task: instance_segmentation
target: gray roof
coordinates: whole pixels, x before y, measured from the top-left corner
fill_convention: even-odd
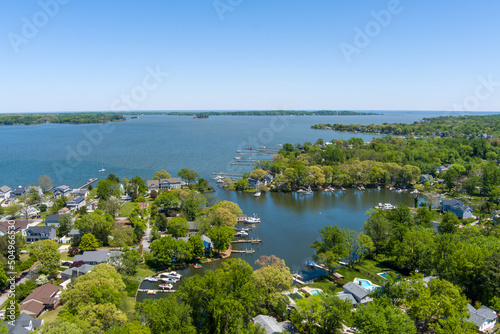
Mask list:
[[[349,282],[343,286],[344,290],[344,293],[349,293],[353,295],[359,303],[359,301],[360,301],[364,298],[369,295],[369,292],[364,288],[361,285],[353,283],[354,282]]]
[[[118,257],[123,253],[119,251],[110,251],[106,249],[101,249],[103,250],[91,251],[84,251],[82,255],[76,255],[73,260],[74,262],[79,261],[87,262],[104,263],[108,262],[109,259],[112,259]]]
[[[75,276],[78,273],[85,274],[89,273],[92,270],[94,266],[92,265],[85,264],[79,267],[75,267],[67,269],[61,273],[61,275],[72,276],[74,271]]]
[[[10,325],[8,321],[3,321],[0,325],[6,325],[9,331],[7,332],[10,334],[23,334],[32,332],[25,328],[29,328],[31,323],[32,329],[35,329],[43,325],[44,322],[43,319],[36,319],[25,313],[21,313],[18,318],[14,322],[14,326]]]
[[[80,231],[79,229],[71,229],[71,230],[68,234],[68,236],[72,237],[73,236],[79,236],[81,232]]]
[[[59,224],[59,220],[60,216],[59,214],[55,214],[51,215],[48,215],[45,220],[46,224]]]
[[[0,186],[0,191],[5,193],[6,192],[10,191],[11,189],[10,187],[6,186],[2,186],[1,188]]]
[[[341,299],[342,300],[350,300],[354,306],[355,305],[358,303],[354,297],[351,293],[347,293],[341,292],[335,295],[335,296]]]
[[[85,200],[84,197],[80,197],[82,196],[74,198],[66,203],[68,204],[66,205],[78,204],[84,201]]]
[[[469,322],[471,322],[475,324],[479,327],[481,327],[484,323],[488,321],[492,321],[496,319],[497,315],[495,311],[485,306],[484,305],[480,308],[476,310],[471,304],[468,304]]]
[[[284,329],[279,325],[275,318],[268,316],[262,315],[258,315],[258,316],[252,319],[255,324],[258,324],[262,326],[265,330],[266,334],[283,333]]]
[[[53,189],[53,192],[59,191],[66,192],[71,191],[71,188],[65,185],[60,185],[62,186],[59,186]]]
[[[33,226],[28,228],[28,232],[39,234],[38,233],[50,234],[54,233],[54,237],[55,235],[55,228],[52,226]]]

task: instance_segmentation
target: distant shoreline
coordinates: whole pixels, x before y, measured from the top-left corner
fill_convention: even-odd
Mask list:
[[[192,112],[188,111],[184,112],[176,111],[161,111],[123,112],[119,113],[103,112],[82,112],[60,113],[31,113],[9,114],[0,114],[0,125],[27,125],[50,124],[95,124],[127,120],[126,116],[132,116],[131,118],[138,119],[137,115],[155,115],[178,116],[194,116],[198,119],[208,118],[210,116],[352,116],[375,115],[382,115],[378,113],[366,112],[342,111],[325,110],[311,111],[272,110],[266,111],[222,111]]]

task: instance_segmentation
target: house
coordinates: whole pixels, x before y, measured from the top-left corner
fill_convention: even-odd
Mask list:
[[[76,255],[73,260],[75,262],[82,261],[86,264],[93,265],[97,265],[103,263],[107,263],[112,265],[114,263],[119,259],[122,254],[122,251],[110,251],[106,249],[94,251],[84,251],[82,255]]]
[[[27,296],[19,306],[20,312],[25,313],[36,318],[45,310],[48,309],[50,310],[55,308],[59,302],[59,292],[60,288],[50,283],[48,283],[43,285],[36,288],[31,294]]]
[[[13,222],[12,220],[8,221],[4,221],[0,222],[0,236],[2,236],[9,233],[9,228],[10,226],[10,231],[14,231],[14,233],[19,233],[20,231],[22,236],[26,236],[26,233],[29,225],[29,221],[27,220],[16,220],[13,224],[9,224],[9,222]]]
[[[45,324],[43,319],[36,319],[29,315],[25,313],[21,313],[18,318],[13,321],[3,321],[0,325],[5,325],[8,330],[8,334],[21,334],[30,333]]]
[[[159,186],[160,189],[165,189],[169,190],[174,189],[180,189],[183,183],[181,179],[182,178],[168,178],[166,179],[160,179]]]
[[[500,224],[500,209],[499,211],[495,211],[494,209],[492,217],[492,221],[493,225],[495,225]]]
[[[201,236],[205,250],[205,253],[208,257],[210,254],[214,248],[214,246],[210,238],[204,235]]]
[[[272,317],[264,315],[259,315],[252,319],[255,325],[259,325],[264,329],[266,334],[285,333],[293,333],[291,334],[299,333],[296,327],[289,321],[278,323],[276,319]]]
[[[70,209],[66,207],[63,208],[59,210],[58,210],[57,214],[60,215],[68,214],[70,213]]]
[[[362,303],[366,303],[372,301],[373,299],[369,297],[369,293],[367,289],[366,289],[360,284],[362,283],[358,284],[351,282],[349,282],[343,286],[344,290],[343,295],[349,294],[353,296],[352,297],[356,302],[356,304]],[[344,296],[345,297],[344,299],[348,297]]]
[[[198,229],[195,224],[194,222],[190,221],[188,223],[189,227],[188,230],[187,237],[198,234]]]
[[[64,196],[69,196],[71,193],[71,188],[65,185],[61,185],[53,189],[53,195],[54,199],[58,199]]]
[[[32,226],[27,229],[26,236],[26,241],[29,242],[33,242],[41,240],[57,240],[56,233],[56,229],[52,226]]]
[[[66,206],[71,210],[77,210],[85,206],[85,198],[80,196],[81,197],[74,198],[66,203]]]
[[[20,215],[21,218],[26,218],[26,214],[31,218],[36,218],[39,214],[40,212],[36,207],[32,206],[28,206],[27,211],[26,209],[26,213],[24,209],[23,209],[21,214]]]
[[[433,180],[433,179],[432,175],[428,174],[421,174],[420,177],[419,181],[421,184],[425,184],[423,183],[427,182],[431,183]]]
[[[260,180],[255,178],[248,177],[247,180],[250,188],[256,188],[260,185],[264,185],[266,184],[264,180]]]
[[[444,166],[439,166],[438,169],[437,173],[438,171],[438,173],[442,173],[446,172],[449,168],[450,167]]]
[[[10,187],[3,185],[5,186],[0,187],[0,200],[6,200],[10,198],[11,192],[12,191]]]
[[[66,280],[75,280],[75,279],[88,273],[92,270],[94,266],[85,264],[79,267],[75,267],[67,269],[61,273],[61,279]]]
[[[496,326],[497,318],[497,313],[493,310],[483,305],[479,309],[475,309],[471,304],[468,304],[468,309],[469,317],[468,321],[474,323],[479,329],[479,331],[483,332],[491,329]]]
[[[17,188],[12,191],[10,197],[16,198],[21,196],[27,193],[26,188],[22,187],[23,186],[18,186]]]
[[[160,181],[158,180],[148,180],[147,183],[148,191],[152,191],[153,190],[158,191],[160,189],[159,186]]]
[[[83,189],[77,188],[79,189],[73,189],[71,193],[72,196],[75,197],[84,197],[84,198],[88,196],[89,192],[87,188],[81,188]]]
[[[48,215],[45,220],[45,226],[52,226],[57,229],[58,227],[59,229],[59,220],[61,216],[62,215],[56,214],[52,214],[54,215]]]
[[[473,212],[471,208],[469,206],[465,206],[463,202],[456,199],[452,199],[448,200],[443,200],[441,203],[441,210],[443,213],[446,212],[451,212],[458,216],[459,218],[464,219],[469,218],[473,216]]]
[[[87,212],[92,212],[97,209],[98,205],[98,200],[92,200],[87,203],[86,208]]]
[[[82,236],[82,235],[79,229],[71,229],[71,230],[67,235],[68,237],[74,239],[72,238],[77,238],[79,240]]]

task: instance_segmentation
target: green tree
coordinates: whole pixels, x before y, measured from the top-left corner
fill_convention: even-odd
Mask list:
[[[368,219],[364,223],[363,231],[371,238],[374,244],[375,249],[377,253],[382,253],[386,250],[390,237],[392,230],[392,226],[382,210],[372,210],[367,213],[369,215]]]
[[[113,229],[113,219],[110,215],[106,217],[95,212],[84,216],[75,222],[75,226],[84,234],[89,233],[93,234],[97,239],[99,241],[104,245],[108,243],[108,237],[111,233]]]
[[[106,180],[108,180],[115,183],[120,183],[120,178],[115,175],[111,173],[112,174],[109,174]]]
[[[161,170],[159,171],[155,171],[153,178],[153,180],[157,180],[170,178],[172,176],[165,170]]]
[[[107,200],[112,196],[118,197],[120,193],[120,189],[118,183],[110,180],[101,180],[98,182],[97,189],[97,195],[100,199],[105,200]]]
[[[176,237],[185,237],[189,229],[189,225],[186,219],[180,217],[176,217],[168,221],[167,225],[169,233]]]
[[[214,251],[221,252],[227,250],[233,237],[234,229],[225,225],[224,227],[215,227],[209,231],[209,236],[214,246]]]
[[[20,313],[19,306],[16,298],[9,298],[6,303],[5,306],[5,319],[8,321],[13,321],[19,317]]]
[[[73,224],[73,220],[69,214],[64,214],[59,217],[59,226],[57,230],[59,238],[60,237],[67,235],[71,230]]]
[[[60,259],[61,255],[59,252],[59,246],[56,241],[50,240],[43,240],[34,242],[29,246],[29,250],[30,254],[36,258],[40,263],[39,269],[41,273],[48,275],[52,277],[56,277],[58,273],[58,269],[60,264]]]
[[[142,259],[139,251],[134,248],[125,248],[120,258],[118,269],[120,273],[125,275],[134,276],[137,272],[137,268]]]
[[[6,274],[3,266],[0,266],[0,290],[3,290],[8,285],[9,281],[8,279],[9,279]]]
[[[281,291],[290,289],[293,282],[293,278],[289,268],[286,266],[285,261],[273,255],[269,256],[262,256],[255,263],[259,265],[259,269],[253,272],[253,276],[256,286],[261,292],[261,296],[264,298],[266,307],[277,304],[282,298]]]
[[[441,234],[449,233],[451,234],[455,233],[458,229],[458,227],[460,224],[459,218],[454,214],[450,212],[446,212],[443,217],[442,222],[439,224],[438,228],[438,232]]]
[[[348,255],[348,250],[346,249],[345,240],[341,228],[337,226],[330,226],[328,225],[323,227],[320,231],[321,236],[323,240],[314,242],[310,247],[316,250],[315,259],[319,260],[327,265],[330,270],[337,264],[340,259]]]
[[[46,192],[53,187],[52,179],[51,179],[49,175],[45,174],[45,175],[40,176],[39,180],[40,186],[44,194]]]
[[[173,296],[168,298],[162,298],[154,301],[149,299],[145,300],[141,309],[141,313],[150,329],[153,334],[171,333],[184,334],[193,334],[197,333],[190,315],[191,311],[190,307],[184,303],[179,304]]]
[[[131,226],[127,226],[125,227],[119,228],[115,228],[112,233],[111,236],[109,243],[110,246],[115,247],[121,248],[132,245],[134,241],[134,230]]]
[[[146,181],[139,177],[140,176],[136,176],[130,180],[129,181],[126,188],[127,193],[130,195],[133,200],[134,200],[147,191],[147,187],[145,182]]]
[[[83,235],[78,246],[81,251],[89,251],[97,249],[99,247],[99,243],[93,234],[89,233],[85,233],[87,234]]]
[[[179,209],[181,206],[181,202],[178,196],[175,192],[168,191],[164,191],[159,194],[155,200],[156,205],[157,204],[158,208],[161,208],[168,214],[173,210]]]
[[[150,244],[150,248],[153,255],[158,264],[162,266],[166,266],[170,264],[172,260],[177,253],[178,249],[178,245],[175,239],[170,236],[166,236],[154,241]]]
[[[188,242],[191,246],[193,251],[193,258],[202,258],[205,254],[205,248],[202,240],[200,236],[201,235],[193,235],[189,237]]]
[[[106,332],[106,334],[151,334],[151,330],[147,326],[143,325],[137,321],[132,321],[134,322],[129,322],[122,326],[116,327]]]

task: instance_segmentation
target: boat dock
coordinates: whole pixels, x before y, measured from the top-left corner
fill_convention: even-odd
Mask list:
[[[298,279],[297,277],[293,276],[293,280],[299,284],[303,285],[307,284],[306,283]]]
[[[77,189],[81,189],[84,188],[97,181],[99,179],[97,178],[91,178],[93,179],[89,179],[89,181],[82,186]]]
[[[226,176],[241,177],[244,175],[242,174],[236,174],[221,172],[212,172],[213,175]]]
[[[231,250],[231,253],[255,253],[255,250],[251,249],[249,250]]]
[[[241,239],[239,240],[234,240],[230,242],[233,243],[249,243],[256,244],[262,242],[262,240],[258,239]]]
[[[176,291],[177,290],[160,289],[162,290],[154,289],[138,289],[138,292],[151,293],[175,293]]]

